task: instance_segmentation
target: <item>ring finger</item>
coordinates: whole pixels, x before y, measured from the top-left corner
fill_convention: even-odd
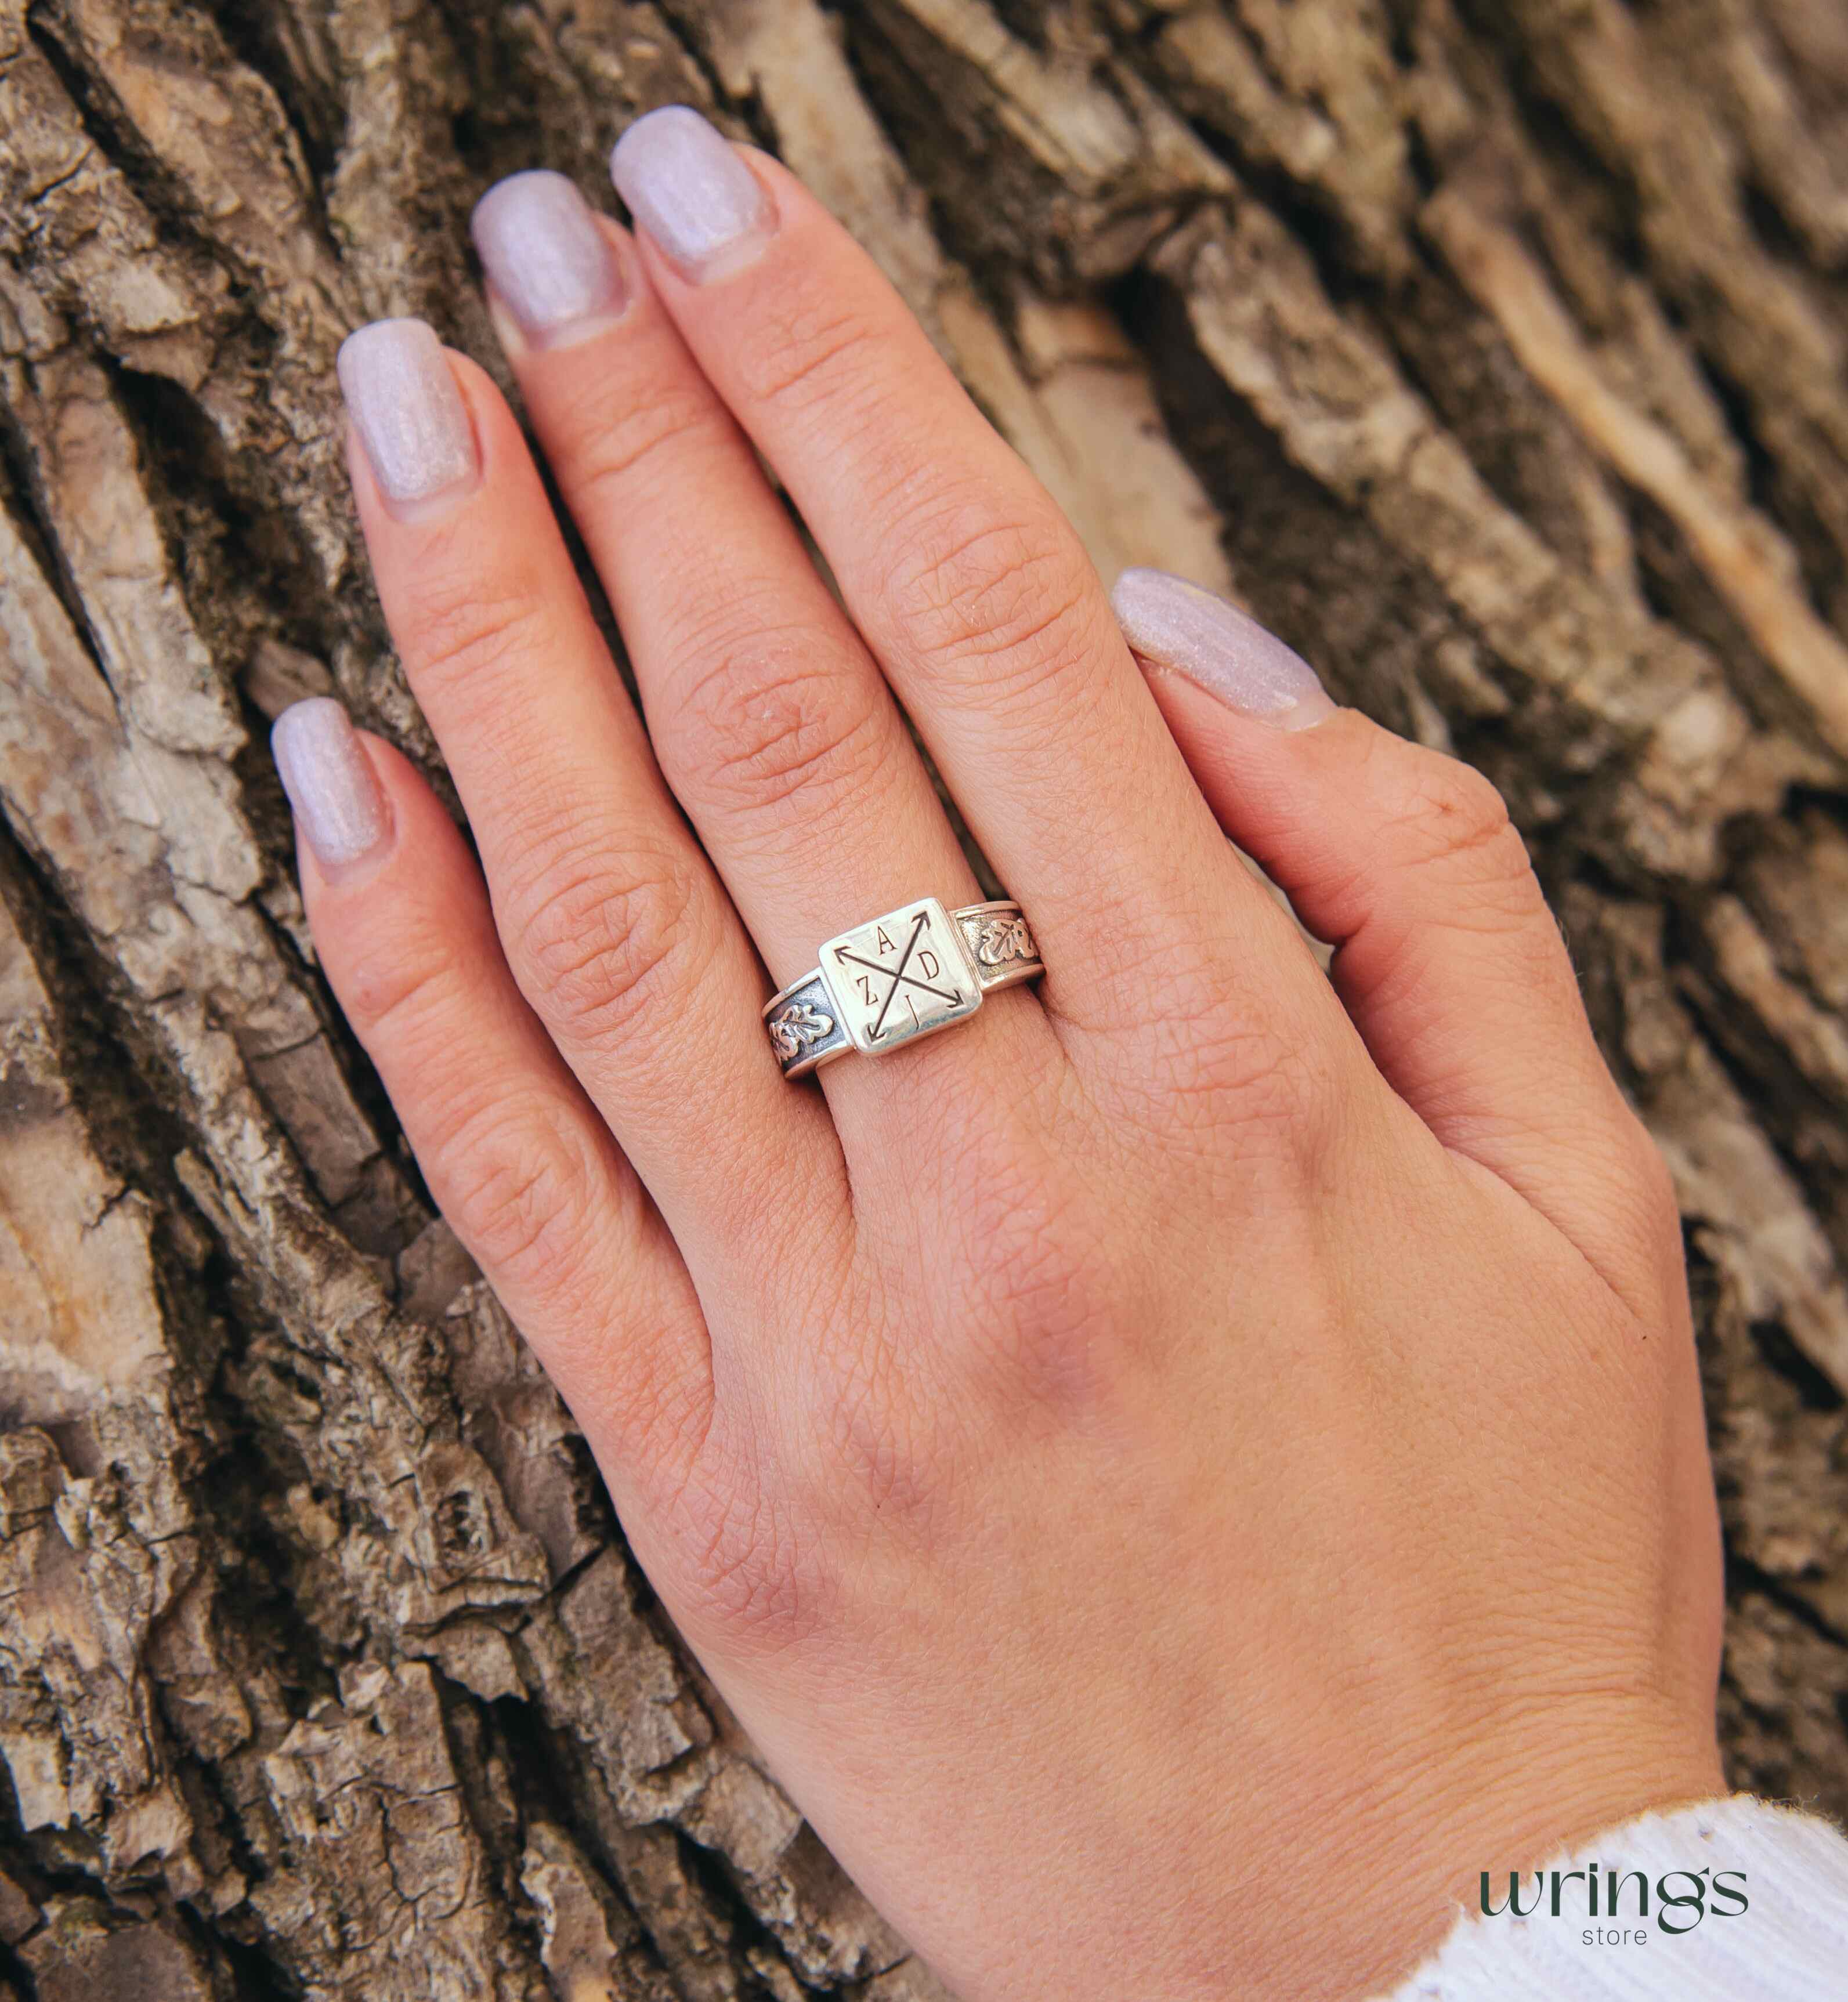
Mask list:
[[[689,353],[622,232],[598,218],[561,176],[529,173],[499,184],[478,206],[474,225],[499,328],[547,460],[608,592],[634,664],[657,756],[780,985],[811,970],[820,940],[927,894],[953,906],[981,895],[882,675],[825,586],[741,431]],[[928,1054],[934,1079],[1020,1077],[1057,1055],[1041,1010],[1013,996],[972,1022],[955,1058],[944,1048]],[[825,1073],[832,1107],[851,1156],[855,1136],[880,1126],[910,1066],[850,1063]]]

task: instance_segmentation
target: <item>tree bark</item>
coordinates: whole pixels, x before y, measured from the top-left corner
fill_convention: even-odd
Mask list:
[[[872,250],[987,411],[1071,513],[1104,572],[1151,561],[1235,592],[1318,664],[1340,698],[1482,766],[1505,790],[1568,932],[1604,1047],[1674,1166],[1684,1212],[1731,1562],[1723,1732],[1735,1783],[1848,1808],[1848,17],[1832,0],[0,0],[0,1998],[771,1998],[921,2002],[941,1992],[840,1875],[676,1643],[627,1553],[575,1428],[428,1201],[382,1093],[327,998],[303,923],[265,720],[299,694],[330,691],[441,774],[384,633],[346,497],[334,351],[365,318],[417,312],[505,377],[468,262],[467,210],[498,175],[545,164],[607,204],[606,150],[641,110],[684,99],[787,159]]]

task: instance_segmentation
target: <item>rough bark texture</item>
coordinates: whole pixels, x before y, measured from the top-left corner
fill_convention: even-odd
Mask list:
[[[545,163],[606,202],[606,148],[641,110],[685,99],[784,155],[867,242],[990,413],[1072,512],[1104,570],[1152,560],[1235,590],[1375,716],[1481,764],[1506,790],[1570,933],[1604,1045],[1673,1163],[1682,1195],[1732,1568],[1724,1726],[1734,1781],[1848,1813],[1848,18],[1836,0],[865,0],[0,1],[0,1997],[777,1998],[818,1992],[909,2002],[940,1993],[834,1870],[677,1648],[625,1552],[576,1431],[425,1198],[382,1096],[329,1006],[304,930],[264,720],[299,693],[327,689],[435,766],[383,630],[345,497],[333,354],[359,320],[413,312],[498,368],[465,244],[471,201],[501,173]]]

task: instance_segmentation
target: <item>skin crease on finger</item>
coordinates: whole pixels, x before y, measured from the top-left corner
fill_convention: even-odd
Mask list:
[[[361,517],[393,635],[467,802],[488,881],[417,869],[395,829],[431,825],[409,766],[356,759],[337,711],[290,712],[277,728],[317,950],[348,1006],[390,942],[500,923],[500,947],[433,971],[447,1043],[476,1043],[484,1069],[546,1093],[563,1161],[622,1150],[672,1189],[675,1243],[604,1231],[564,1286],[516,1286],[523,1329],[579,1412],[661,1600],[791,1795],[861,1886],[965,2002],[1360,1997],[1406,1974],[1484,1869],[1517,1869],[1647,1808],[1717,1792],[1718,1541],[1675,1211],[1651,1149],[1597,1058],[1556,930],[1482,781],[1334,706],[1307,665],[1224,603],[1147,572],[1118,588],[1123,646],[1097,579],[854,244],[791,176],[676,108],[631,127],[613,170],[638,230],[626,239],[554,176],[520,176],[487,197],[476,235],[522,396],[631,640],[645,699],[666,670],[634,637],[665,630],[679,594],[722,591],[724,563],[621,567],[630,468],[693,519],[665,431],[596,459],[571,448],[582,411],[669,403],[732,499],[706,532],[744,564],[782,518],[749,453],[815,506],[825,555],[932,750],[1005,762],[1038,676],[1088,677],[1121,729],[1071,738],[1101,824],[1127,855],[1210,833],[1208,863],[1136,916],[1186,978],[1144,987],[1186,1005],[1106,1036],[1068,1027],[1060,990],[1086,992],[1081,902],[1063,881],[1012,881],[1049,962],[1046,989],[992,995],[973,1023],[885,1059],[843,1059],[838,1154],[814,1086],[777,1086],[767,1047],[665,1121],[601,1022],[596,978],[645,979],[655,1010],[710,973],[666,936],[645,960],[609,950],[564,992],[536,978],[496,872],[606,717],[610,665],[590,626],[524,615],[520,594],[570,567],[498,394],[410,323],[362,331],[343,354]],[[984,720],[881,623],[875,507],[826,508],[827,483],[868,455],[924,480],[942,462],[1004,511],[963,546],[941,619],[1013,607],[994,674],[1018,696]],[[698,894],[775,908],[753,869],[774,843],[726,843],[696,762],[661,748],[711,864],[665,813],[647,834]],[[802,1162],[777,1209],[738,1203],[697,1172],[718,1123]],[[436,564],[476,577],[502,613],[495,645],[445,656],[417,620]],[[437,1139],[449,1052],[381,1034],[367,1044],[410,1133]],[[1216,819],[1368,977],[1336,992],[1219,841]],[[532,1186],[518,1157],[426,1163],[491,1282],[509,1283],[470,1228],[473,1178]],[[696,1369],[665,1347],[684,1331],[614,1309],[657,1270],[656,1296],[697,1298],[705,1323]],[[608,798],[650,814],[659,777],[628,734],[608,727]],[[737,970],[721,999],[753,1028],[764,998],[728,906],[700,919]],[[1039,854],[1050,804],[983,800],[1000,851]],[[1029,590],[1100,640],[1079,663],[1040,651]],[[554,741],[519,738],[519,689],[568,718]],[[1026,546],[1037,566],[983,592],[975,566]],[[696,1391],[622,1390],[645,1372]]]

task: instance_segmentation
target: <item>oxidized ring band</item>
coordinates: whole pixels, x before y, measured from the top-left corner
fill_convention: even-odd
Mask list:
[[[936,898],[925,898],[830,940],[821,947],[818,969],[776,994],[763,1011],[767,1031],[784,1077],[796,1079],[851,1048],[879,1055],[963,1020],[979,1009],[987,991],[1036,978],[1045,971],[1018,904],[1004,899],[947,911]]]

